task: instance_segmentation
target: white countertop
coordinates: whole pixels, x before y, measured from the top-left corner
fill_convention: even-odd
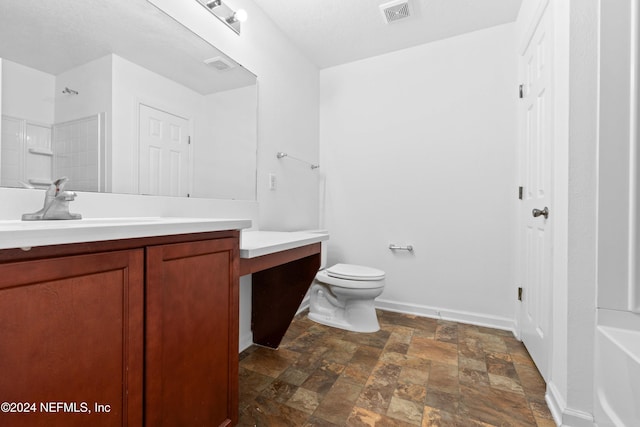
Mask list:
[[[264,231],[242,231],[241,235],[240,250],[240,258],[253,258],[320,242],[329,239],[329,234],[325,232],[298,231],[294,232]]]
[[[91,218],[76,220],[21,221],[17,220],[0,221],[0,249],[23,248],[50,245],[99,241],[206,232],[229,230],[239,230],[251,227],[251,220],[245,219],[180,218],[176,217],[134,217],[130,218]]]

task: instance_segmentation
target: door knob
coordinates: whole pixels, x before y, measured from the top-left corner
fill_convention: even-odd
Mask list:
[[[534,217],[544,216],[545,219],[547,219],[549,215],[549,211],[548,207],[544,207],[544,210],[534,209],[532,211],[533,218]]]

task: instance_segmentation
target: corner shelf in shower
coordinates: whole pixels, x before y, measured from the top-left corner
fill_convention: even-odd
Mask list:
[[[53,181],[49,179],[46,179],[28,178],[29,184],[36,186],[48,186],[52,184],[54,182]]]
[[[52,157],[54,154],[52,150],[46,148],[32,147],[28,149],[29,153],[41,155],[50,156]]]

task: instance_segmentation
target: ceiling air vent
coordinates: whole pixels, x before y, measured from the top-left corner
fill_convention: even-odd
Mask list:
[[[204,63],[218,70],[219,71],[225,71],[234,68],[234,64],[229,61],[221,56],[217,56],[219,57],[216,57],[204,60]]]
[[[409,2],[406,0],[396,0],[379,5],[379,7],[384,19],[385,23],[389,24],[396,21],[406,18],[410,17],[411,10],[410,12]]]

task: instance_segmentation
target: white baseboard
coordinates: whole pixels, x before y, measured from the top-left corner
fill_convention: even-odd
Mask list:
[[[596,426],[595,421],[592,414],[583,411],[566,408],[563,414],[563,427],[592,427]]]
[[[545,400],[556,424],[556,425],[561,426],[562,424],[562,415],[563,409],[561,409],[566,407],[566,403],[557,388],[553,382],[548,382],[545,395]]]
[[[547,390],[545,395],[545,399],[556,424],[562,427],[595,427],[595,421],[592,414],[571,408],[568,408],[565,400],[553,382],[549,382],[547,385]]]
[[[486,327],[510,331],[515,334],[516,331],[514,319],[477,313],[467,312],[407,303],[379,299],[375,299],[376,307],[380,309],[425,317],[452,321]]]

